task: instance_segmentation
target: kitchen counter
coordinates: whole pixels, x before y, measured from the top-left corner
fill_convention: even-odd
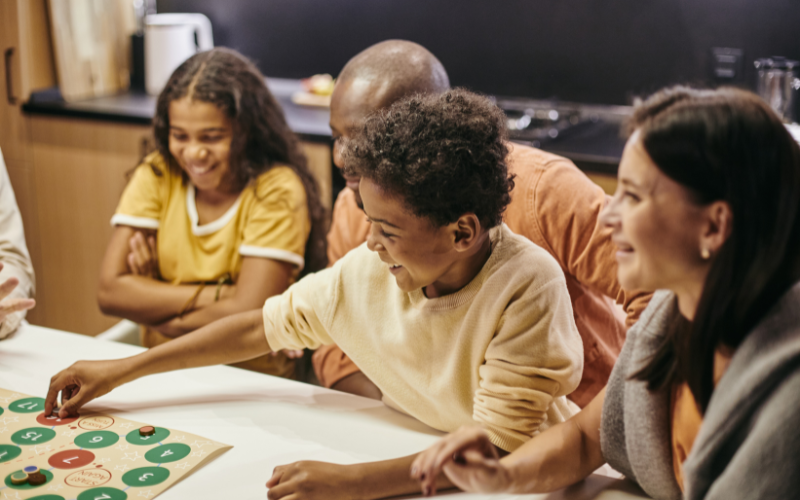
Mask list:
[[[592,106],[569,104],[582,114],[592,118],[561,137],[535,144],[519,139],[520,143],[531,145],[570,158],[582,169],[615,175],[625,142],[619,133],[621,123],[630,108],[614,106]],[[32,93],[29,101],[23,105],[23,111],[30,114],[71,117],[146,125],[150,124],[155,111],[156,97],[141,93],[131,92],[114,96],[102,97],[69,103],[63,100],[57,88]],[[299,80],[276,78],[266,78],[267,85],[282,107],[289,125],[303,140],[327,143],[331,138],[328,109],[302,106],[295,104],[291,101],[291,95],[302,87]],[[523,105],[544,103],[537,101],[519,100]],[[509,102],[509,98],[500,98],[498,104]]]
[[[22,106],[23,111],[29,114],[72,117],[134,124],[149,125],[155,112],[157,98],[144,93],[130,92],[112,96],[94,98],[70,103],[65,102],[57,88],[53,88],[33,93],[29,101]],[[296,105],[291,100],[291,95],[302,87],[299,80],[267,78],[267,85],[282,107],[290,128],[304,140],[323,142],[329,142],[331,137],[329,125],[329,110],[325,108],[315,108]]]

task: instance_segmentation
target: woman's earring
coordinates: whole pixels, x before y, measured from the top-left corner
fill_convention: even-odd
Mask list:
[[[701,251],[701,256],[703,260],[708,260],[710,257],[710,251],[706,248],[702,248]]]

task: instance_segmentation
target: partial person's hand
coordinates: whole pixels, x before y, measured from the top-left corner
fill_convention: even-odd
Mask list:
[[[29,310],[35,306],[35,300],[30,298],[7,298],[10,293],[18,286],[19,280],[15,277],[11,277],[0,285],[0,323],[5,320],[6,316],[18,311]],[[4,266],[0,262],[0,272]]]
[[[298,359],[302,358],[304,354],[304,350],[285,349],[278,352],[282,353],[289,359]],[[270,352],[271,356],[276,356],[277,352]]]
[[[111,360],[109,361],[79,361],[52,377],[45,403],[45,414],[49,415],[58,404],[58,396],[61,392],[61,403],[59,411],[60,418],[77,415],[80,408],[90,401],[107,393],[119,385],[123,370],[120,360]]]
[[[184,323],[180,317],[176,317],[160,324],[147,326],[151,329],[160,333],[169,338],[177,338],[194,330],[188,330]]]
[[[340,465],[322,462],[308,461],[302,461],[274,468],[272,477],[267,481],[266,485],[269,490],[267,496],[268,500],[275,500],[283,498],[290,500],[344,500],[358,497],[357,493],[353,491],[363,479],[355,476],[353,466]]]
[[[509,491],[512,485],[512,479],[509,469],[501,463],[497,450],[490,440],[486,431],[479,427],[463,427],[444,438],[417,456],[411,467],[411,478],[420,482],[421,489],[426,496],[434,495],[436,491],[436,478],[442,471],[452,483],[463,491],[485,493],[500,493]]]
[[[156,238],[152,235],[146,236],[140,231],[136,231],[129,241],[130,252],[127,257],[128,266],[132,274],[148,277],[155,279],[159,279],[159,270],[157,256]]]

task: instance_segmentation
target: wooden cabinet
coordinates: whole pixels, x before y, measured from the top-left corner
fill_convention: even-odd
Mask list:
[[[150,127],[54,117],[34,116],[27,118],[29,124],[33,190],[35,194],[34,208],[38,230],[39,258],[33,262],[37,273],[37,300],[43,306],[36,318],[36,324],[95,336],[116,323],[119,319],[102,315],[97,305],[96,295],[101,262],[112,231],[110,221],[126,182],[126,174],[135,167],[145,151],[151,132]]]

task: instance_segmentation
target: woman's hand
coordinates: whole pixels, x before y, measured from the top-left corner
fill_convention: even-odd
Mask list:
[[[154,235],[145,236],[141,231],[136,231],[129,240],[129,244],[130,252],[127,257],[128,266],[132,274],[158,279],[160,278],[157,255],[156,239]]]
[[[35,300],[30,298],[7,298],[10,293],[19,285],[19,279],[15,277],[11,277],[0,285],[0,324],[4,321],[7,316],[16,312],[30,309],[35,306]],[[3,264],[0,261],[0,271],[4,268]]]
[[[63,418],[73,415],[77,415],[80,408],[90,401],[107,393],[122,383],[122,378],[127,365],[121,360],[112,360],[108,361],[79,361],[52,377],[45,403],[45,414],[49,415],[57,405],[59,392],[61,392],[61,406],[59,410],[59,417]]]
[[[363,479],[354,474],[354,466],[341,465],[322,462],[303,461],[276,467],[271,478],[267,481],[266,485],[269,490],[267,496],[268,500],[275,500],[283,498],[294,500],[318,500],[356,499],[361,497],[360,492],[355,489]]]
[[[411,467],[411,478],[419,481],[422,491],[427,495],[434,495],[436,491],[436,478],[442,471],[453,484],[464,491],[485,493],[509,491],[512,485],[511,471],[501,463],[497,450],[490,440],[486,431],[479,427],[464,427],[447,436],[417,456]]]

